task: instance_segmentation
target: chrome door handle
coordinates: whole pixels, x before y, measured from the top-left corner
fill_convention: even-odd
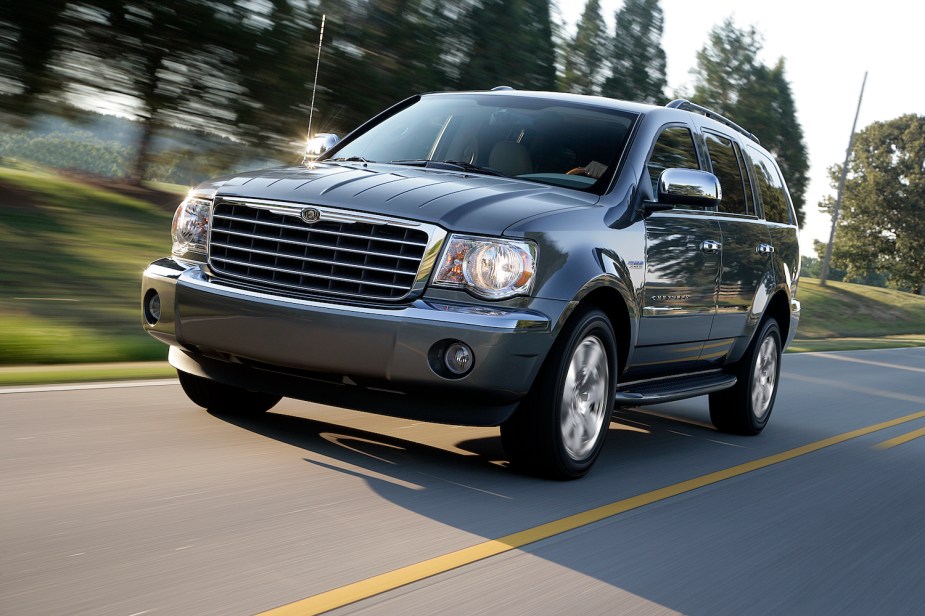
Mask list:
[[[706,240],[701,243],[700,248],[701,251],[707,254],[714,254],[718,253],[721,247],[721,243],[711,240]]]
[[[773,245],[763,243],[756,246],[756,252],[760,254],[770,254],[775,252],[775,249]]]

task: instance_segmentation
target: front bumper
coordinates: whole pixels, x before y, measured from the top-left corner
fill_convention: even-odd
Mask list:
[[[209,278],[203,266],[164,259],[152,263],[144,273],[142,297],[157,291],[161,301],[161,317],[155,324],[143,319],[145,329],[156,338],[172,346],[170,362],[179,369],[227,383],[313,401],[376,412],[467,424],[496,424],[506,419],[530,388],[551,345],[553,326],[567,306],[567,302],[536,300],[529,310],[419,299],[408,305],[371,307],[276,296],[228,286]],[[442,376],[433,369],[434,349],[456,340],[466,343],[474,353],[473,369],[461,379]]]

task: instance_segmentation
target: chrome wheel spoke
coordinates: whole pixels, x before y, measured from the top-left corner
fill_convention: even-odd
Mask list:
[[[580,342],[572,354],[562,391],[560,426],[563,445],[568,455],[575,460],[582,460],[594,449],[600,437],[601,426],[606,417],[607,401],[608,359],[602,343],[596,336],[588,336]]]
[[[755,417],[760,420],[768,413],[775,389],[777,373],[778,353],[776,342],[773,337],[767,336],[762,342],[757,354],[752,379],[752,389],[751,393],[752,411]]]

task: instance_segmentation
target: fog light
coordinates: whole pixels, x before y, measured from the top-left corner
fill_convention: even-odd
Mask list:
[[[473,354],[471,349],[466,345],[460,342],[454,342],[447,347],[444,357],[444,362],[447,369],[452,373],[456,375],[462,375],[471,370],[473,363]]]
[[[161,301],[159,295],[155,290],[151,289],[147,293],[144,304],[144,313],[145,319],[149,325],[153,326],[159,322],[161,315]]]

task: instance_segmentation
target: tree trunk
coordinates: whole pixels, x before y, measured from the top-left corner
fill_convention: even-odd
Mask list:
[[[155,122],[152,114],[142,119],[142,132],[138,142],[138,146],[129,176],[130,183],[136,185],[141,185],[151,156],[151,144],[155,128]]]

